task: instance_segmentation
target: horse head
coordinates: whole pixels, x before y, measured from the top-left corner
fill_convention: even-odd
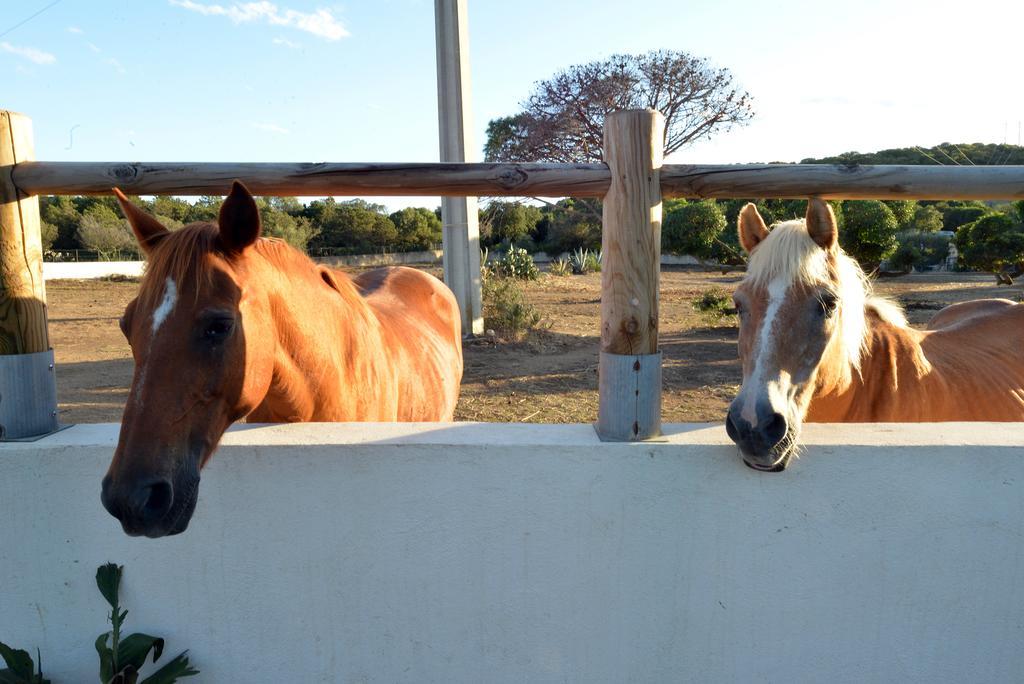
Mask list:
[[[120,323],[134,356],[134,374],[123,416],[119,441],[102,486],[102,503],[129,534],[155,537],[182,532],[187,526],[197,502],[200,471],[212,454],[228,425],[249,413],[264,398],[272,377],[273,337],[259,333],[270,319],[270,302],[248,276],[252,247],[259,237],[260,221],[257,205],[245,187],[236,181],[220,210],[218,222],[193,224],[173,233],[128,200],[118,189],[114,191],[149,264],[138,295],[127,307]]]
[[[726,427],[747,465],[760,471],[783,471],[794,454],[802,422],[813,395],[848,380],[852,369],[856,369],[864,333],[865,277],[857,265],[838,248],[836,219],[828,203],[813,197],[808,204],[806,219],[777,224],[771,232],[753,204],[747,204],[740,213],[738,227],[741,245],[750,256],[746,275],[733,298],[739,317],[739,355],[742,363],[743,383],[727,414]]]

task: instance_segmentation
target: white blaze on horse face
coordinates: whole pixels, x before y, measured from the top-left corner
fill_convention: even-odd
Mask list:
[[[751,425],[758,425],[758,419],[756,409],[757,399],[763,388],[768,395],[771,405],[775,405],[773,394],[777,388],[767,386],[767,361],[774,352],[775,338],[772,332],[778,312],[783,303],[790,284],[786,279],[776,278],[770,282],[768,288],[769,300],[759,332],[757,344],[753,351],[754,367],[750,377],[746,379],[741,390],[742,401],[741,406],[741,417]]]
[[[152,328],[152,334],[156,333],[173,309],[177,300],[177,289],[172,277],[166,279],[164,295],[159,306],[153,311]]]

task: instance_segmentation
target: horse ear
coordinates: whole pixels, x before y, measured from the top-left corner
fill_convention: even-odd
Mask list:
[[[816,196],[809,199],[806,217],[806,226],[811,238],[823,249],[832,250],[836,245],[838,232],[836,220],[830,205]]]
[[[152,250],[169,232],[160,222],[131,202],[125,194],[117,188],[113,188],[112,190],[143,252],[148,255]]]
[[[239,253],[254,243],[258,239],[260,232],[260,217],[258,208],[252,196],[244,185],[237,180],[233,182],[232,187],[220,210],[219,219],[220,240],[223,247],[230,253]]]
[[[753,203],[747,203],[740,212],[738,220],[738,231],[740,244],[747,253],[751,253],[756,246],[767,237],[769,231],[763,219]]]

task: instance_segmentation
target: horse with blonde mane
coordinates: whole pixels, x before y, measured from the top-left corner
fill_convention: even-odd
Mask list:
[[[172,233],[115,189],[118,200],[149,263],[137,298],[128,305],[120,324],[133,352],[135,370],[113,459],[102,485],[102,503],[129,534],[156,537],[185,531],[196,505],[200,473],[230,423],[245,418],[252,422],[339,421],[450,421],[454,412],[463,368],[459,309],[452,292],[433,276],[411,268],[382,268],[353,277],[317,264],[282,241],[260,237],[259,209],[248,191],[236,181],[220,210],[218,223],[196,223]]]
[[[998,298],[955,304],[938,312],[923,331],[911,328],[897,305],[872,295],[870,282],[857,264],[837,245],[837,224],[829,204],[814,197],[809,201],[806,219],[779,223],[770,232],[753,204],[746,204],[737,221],[741,245],[750,255],[747,272],[733,297],[740,321],[739,350],[744,382],[728,413],[725,426],[747,465],[758,470],[783,471],[794,454],[802,422],[1024,421],[1024,305]]]

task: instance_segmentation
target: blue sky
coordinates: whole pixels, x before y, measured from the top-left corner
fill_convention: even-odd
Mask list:
[[[24,112],[34,120],[37,158],[50,160],[171,161],[434,161],[438,159],[433,4],[430,0],[231,2],[227,0],[63,0],[21,26],[8,30],[53,0],[0,0],[1,108]],[[790,161],[848,151],[952,142],[1018,142],[1018,122],[1024,119],[1024,59],[1020,52],[1020,28],[1024,23],[1024,3],[977,0],[970,2],[784,2],[568,0],[469,0],[474,135],[479,150],[488,119],[514,112],[536,82],[564,67],[618,53],[664,48],[686,50],[732,70],[737,83],[754,95],[754,123],[680,151],[669,161],[711,163]],[[386,205],[435,205],[436,199],[386,199]]]

